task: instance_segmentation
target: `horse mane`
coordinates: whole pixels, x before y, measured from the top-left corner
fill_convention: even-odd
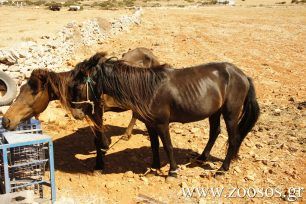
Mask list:
[[[72,78],[72,71],[63,72],[57,73],[47,69],[37,69],[32,72],[32,73],[29,80],[29,84],[33,80],[37,81],[34,83],[42,83],[41,86],[44,86],[45,89],[48,86],[52,88],[52,92],[51,93],[49,89],[51,99],[57,98],[65,109],[71,109],[71,106],[69,102],[70,101],[69,88],[68,84],[69,84]],[[39,89],[39,85],[35,88]]]
[[[98,90],[103,93],[103,89],[107,89],[109,93],[105,93],[115,98],[118,102],[134,111],[135,112],[145,119],[149,119],[152,118],[152,114],[150,110],[152,99],[155,95],[156,91],[161,85],[162,81],[166,79],[166,72],[168,65],[159,65],[152,68],[140,69],[136,67],[129,65],[125,64],[123,60],[115,60],[114,58],[110,58],[97,66],[101,71],[96,72],[101,74],[98,79]]]
[[[107,54],[106,52],[97,52],[97,53],[88,59],[86,59],[83,61],[79,63],[75,66],[74,70],[77,74],[79,71],[83,71],[84,69],[88,69],[93,67],[95,66],[99,63],[101,63],[107,59],[105,58]]]

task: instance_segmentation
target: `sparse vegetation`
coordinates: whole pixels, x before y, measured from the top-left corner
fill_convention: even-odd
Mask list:
[[[36,1],[26,0],[24,1],[23,2],[27,5],[34,6],[38,6],[45,5],[46,1],[40,0]]]
[[[101,7],[103,9],[112,9],[126,7],[130,7],[135,5],[135,1],[137,0],[124,0],[120,1],[114,0],[106,0],[108,1],[99,2],[95,2],[90,6],[95,7]]]
[[[159,3],[155,3],[151,6],[154,7],[161,7],[161,4]]]
[[[204,1],[198,1],[197,3],[201,5],[210,5],[217,4],[217,0],[206,0]]]
[[[53,1],[45,3],[45,6],[49,6],[47,7],[52,6],[61,6],[61,4],[57,2]]]
[[[71,6],[76,5],[80,6],[82,3],[78,1],[70,0],[65,2],[64,2],[63,6],[66,7],[67,7]]]
[[[294,4],[302,3],[306,3],[306,0],[292,0],[291,3],[296,3]]]
[[[36,40],[31,37],[22,37],[21,40],[22,41],[28,42],[29,41],[36,42]]]

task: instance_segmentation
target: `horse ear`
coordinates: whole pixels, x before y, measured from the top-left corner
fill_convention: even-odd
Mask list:
[[[88,59],[86,63],[86,66],[89,68],[96,66],[101,60],[103,61],[107,55],[107,53],[105,52],[97,52],[97,53]]]
[[[94,67],[99,63],[103,62],[107,59],[104,57],[108,54],[105,52],[98,52],[87,60],[85,60],[82,62],[78,63],[75,67],[75,71],[76,75],[80,72],[83,74],[87,73],[88,71],[89,70]]]
[[[36,93],[40,90],[44,89],[45,85],[46,87],[47,77],[47,71],[42,69],[37,69],[32,72],[30,77],[27,82],[29,86],[30,86],[34,93]]]

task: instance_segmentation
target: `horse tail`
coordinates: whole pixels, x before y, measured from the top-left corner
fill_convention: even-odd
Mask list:
[[[246,136],[251,130],[254,126],[258,119],[260,114],[260,109],[257,101],[256,96],[254,85],[252,79],[249,77],[247,77],[250,85],[247,96],[244,102],[244,105],[242,115],[240,121],[238,125],[239,137],[239,147],[242,142]]]

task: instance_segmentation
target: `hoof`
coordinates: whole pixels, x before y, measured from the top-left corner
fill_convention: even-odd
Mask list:
[[[95,172],[96,170],[99,171],[103,171],[104,169],[104,165],[96,165],[94,169]]]
[[[208,157],[203,155],[201,155],[197,157],[196,160],[198,163],[202,163],[208,161],[209,155]]]
[[[225,175],[225,172],[223,171],[218,171],[220,170],[216,171],[215,175],[214,173],[214,178],[216,178],[216,177]]]
[[[168,177],[172,177],[177,178],[178,176],[178,169],[173,171],[170,170],[168,176]]]
[[[126,141],[130,140],[131,136],[131,134],[124,134],[122,137],[122,139]]]
[[[216,176],[214,177],[220,176],[225,174],[227,170],[222,166],[216,171],[216,172],[214,176]]]

